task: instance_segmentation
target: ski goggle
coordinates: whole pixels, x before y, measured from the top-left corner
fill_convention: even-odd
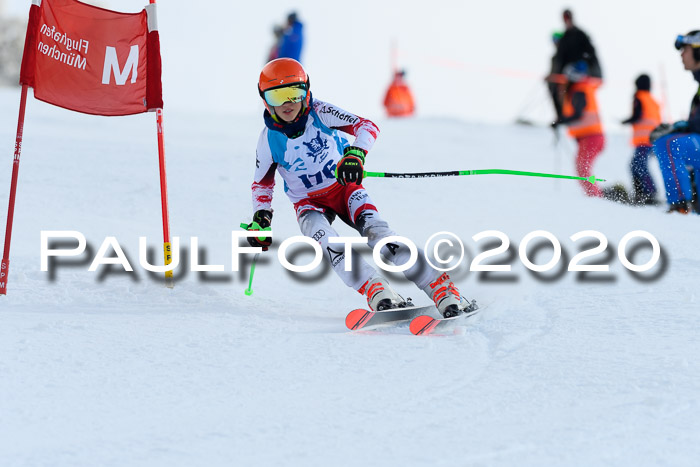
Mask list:
[[[280,106],[287,102],[296,103],[301,102],[307,97],[307,90],[305,85],[299,84],[300,85],[295,85],[272,89],[268,90],[263,93],[263,96],[267,104],[271,106]]]
[[[675,42],[675,48],[678,50],[682,49],[684,45],[690,45],[694,48],[700,47],[700,34],[696,34],[694,35],[678,35]]]

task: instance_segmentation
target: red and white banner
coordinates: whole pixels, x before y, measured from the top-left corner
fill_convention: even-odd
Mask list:
[[[36,98],[54,105],[89,114],[112,116],[134,114],[162,108],[160,44],[157,28],[155,4],[148,5],[141,13],[119,13],[72,0],[34,0],[31,8],[21,72],[20,83],[32,87]]]

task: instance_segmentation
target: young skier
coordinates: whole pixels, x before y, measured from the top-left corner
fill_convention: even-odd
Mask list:
[[[396,234],[382,217],[362,184],[365,158],[380,132],[374,123],[328,103],[313,99],[309,89],[309,77],[299,62],[288,58],[279,58],[265,65],[260,75],[258,89],[266,108],[263,115],[265,124],[259,139],[256,154],[256,169],[252,186],[253,220],[247,230],[260,230],[270,227],[273,213],[271,207],[276,171],[282,176],[286,193],[294,207],[301,232],[319,243],[332,268],[345,284],[365,296],[372,311],[406,306],[406,302],[373,267],[358,257],[351,271],[345,271],[346,259],[343,245],[330,243],[328,238],[339,236],[330,223],[337,217],[368,239],[368,244],[372,249],[382,239]],[[418,248],[418,261],[403,273],[430,297],[444,317],[455,316],[470,309],[470,303],[462,297],[448,274],[439,272],[427,265],[422,251]],[[404,244],[388,243],[379,250],[383,256],[396,265],[406,264],[410,257],[409,248]],[[265,249],[271,244],[271,237],[249,237],[249,244]],[[344,134],[355,136],[351,145]]]

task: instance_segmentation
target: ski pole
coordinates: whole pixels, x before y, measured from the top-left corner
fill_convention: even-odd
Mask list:
[[[257,261],[259,257],[260,253],[256,253],[253,259],[250,270],[248,288],[244,292],[247,296],[251,296],[253,294],[252,285],[253,278]],[[262,229],[257,222],[253,221],[252,226],[252,230],[270,230],[269,227],[266,229]],[[246,230],[249,230],[249,225],[245,223],[241,223],[240,227]]]
[[[593,174],[589,177],[584,177],[554,174],[521,171],[502,169],[484,169],[480,170],[471,170],[453,171],[433,172],[411,173],[366,172],[364,172],[364,177],[393,178],[427,178],[474,175],[499,174],[540,177],[579,180],[587,181],[592,184],[601,181],[607,181],[604,179],[596,178]]]
[[[252,285],[253,278],[255,269],[256,263],[260,254],[261,253],[256,253],[254,256],[251,266],[249,278],[248,288],[244,291],[245,295],[250,296],[253,294]]]

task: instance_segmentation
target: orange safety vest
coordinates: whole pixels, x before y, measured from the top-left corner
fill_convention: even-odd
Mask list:
[[[394,81],[387,91],[384,101],[384,105],[389,116],[409,116],[414,113],[415,107],[413,97],[408,86],[402,83],[398,84]]]
[[[578,92],[582,92],[585,94],[586,104],[581,118],[568,124],[568,132],[572,137],[577,138],[594,135],[598,135],[603,133],[602,126],[598,111],[598,105],[595,95],[596,85],[586,79],[585,81],[572,84],[570,88],[565,93],[562,113],[565,118],[574,115],[574,109],[572,103],[572,95]]]
[[[649,91],[636,91],[635,96],[641,102],[642,110],[641,118],[637,122],[633,123],[633,131],[632,144],[635,146],[650,146],[649,134],[661,123],[660,110],[659,104],[654,99]]]

